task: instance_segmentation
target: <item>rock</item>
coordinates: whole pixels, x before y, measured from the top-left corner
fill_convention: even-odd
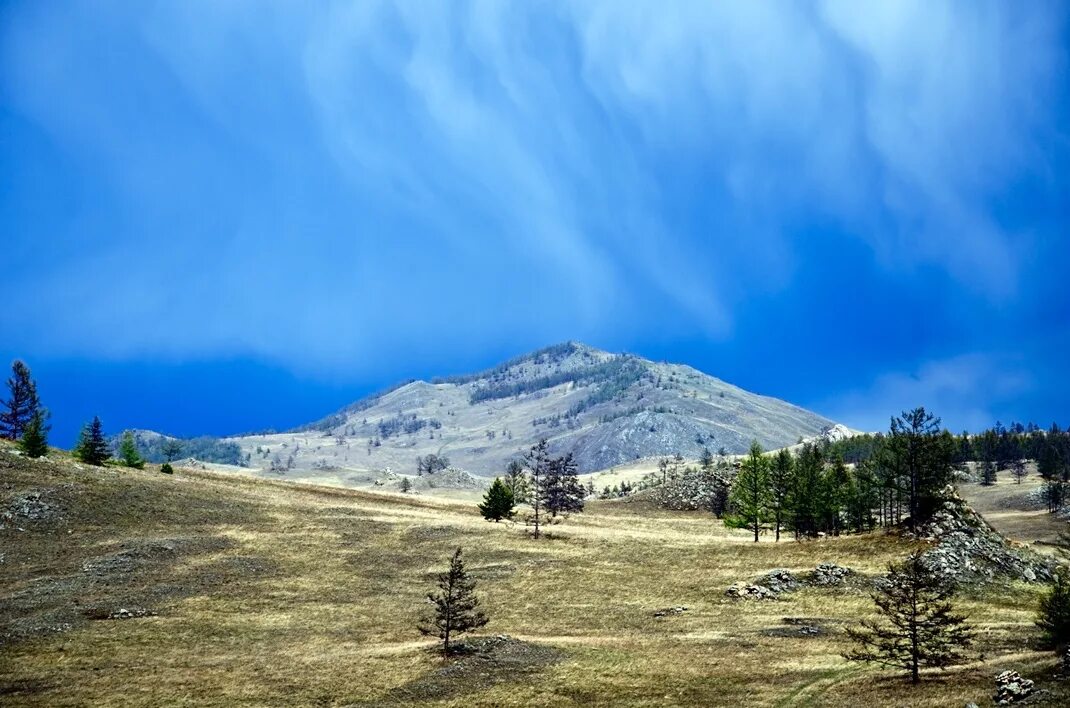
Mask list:
[[[658,610],[653,613],[653,616],[658,618],[667,616],[684,614],[689,608],[685,606],[678,606]]]
[[[1034,684],[1032,680],[1022,678],[1018,672],[1007,670],[997,675],[995,679],[997,687],[996,692],[993,696],[993,701],[998,705],[1007,705],[1021,701],[1034,692]]]
[[[950,488],[944,491],[948,498],[927,523],[914,531],[913,536],[934,545],[922,555],[928,566],[951,583],[957,584],[987,582],[1000,577],[1031,582],[1049,582],[1053,576],[1052,561],[1042,557],[1029,549],[1016,547],[1006,540],[971,509]]]
[[[800,586],[800,582],[791,572],[786,569],[781,568],[772,570],[757,581],[758,585],[765,587],[777,594],[797,590]]]
[[[833,586],[842,584],[848,576],[853,574],[854,570],[829,562],[818,565],[810,575],[808,580],[809,584],[816,586]]]
[[[725,595],[734,599],[753,599],[757,600],[776,599],[776,593],[766,587],[759,585],[738,582],[733,584],[725,591]]]

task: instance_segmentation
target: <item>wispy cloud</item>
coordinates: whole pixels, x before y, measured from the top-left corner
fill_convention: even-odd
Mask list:
[[[507,340],[518,347],[571,336],[632,343],[648,332],[725,342],[768,294],[790,290],[815,228],[865,243],[878,263],[913,287],[919,272],[936,288],[968,289],[981,310],[1019,298],[1027,265],[1018,257],[1029,229],[997,208],[1001,197],[1049,168],[1043,148],[1059,128],[1048,99],[1062,90],[1064,10],[1055,3],[882,3],[596,3],[327,3],[265,7],[260,3],[12,5],[3,16],[3,105],[60,154],[73,186],[67,213],[44,228],[19,206],[4,209],[5,231],[36,253],[35,265],[0,286],[0,293],[19,304],[0,313],[14,346],[109,357],[249,355],[299,368],[338,372],[390,366],[400,355],[433,359],[428,343],[469,352]],[[27,165],[39,156],[33,149],[8,146],[12,164]],[[34,298],[19,298],[27,281],[37,285]]]

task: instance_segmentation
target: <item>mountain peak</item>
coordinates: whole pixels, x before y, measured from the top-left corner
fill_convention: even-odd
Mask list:
[[[687,366],[652,362],[632,354],[613,354],[573,340],[526,353],[480,372],[431,379],[431,383],[413,381],[356,402],[337,413],[289,434],[304,436],[300,454],[286,455],[292,465],[405,469],[413,466],[416,455],[446,454],[455,465],[480,475],[500,474],[509,460],[518,457],[538,439],[547,438],[555,452],[573,452],[582,471],[593,471],[641,458],[679,453],[694,458],[705,448],[743,453],[755,439],[767,448],[781,447],[818,434],[834,422],[782,401],[750,393]],[[334,449],[319,443],[313,446],[310,433],[335,439]],[[263,451],[264,445],[253,438],[237,438],[239,444]]]

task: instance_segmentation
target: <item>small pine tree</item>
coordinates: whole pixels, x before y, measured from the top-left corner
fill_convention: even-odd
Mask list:
[[[1045,641],[1048,647],[1060,652],[1070,646],[1070,568],[1064,566],[1059,568],[1055,575],[1054,582],[1049,591],[1041,598],[1036,623],[1043,633]]]
[[[36,386],[29,369],[24,362],[17,360],[12,363],[12,375],[7,381],[10,397],[2,402],[0,409],[0,437],[15,441],[21,438],[24,430],[40,407]]]
[[[996,464],[990,460],[983,460],[980,464],[980,483],[985,486],[991,486],[995,484],[997,480]]]
[[[44,409],[38,408],[24,429],[19,444],[24,454],[31,458],[38,458],[48,454],[47,435],[49,427],[46,423],[47,413]]]
[[[434,615],[426,618],[418,625],[418,629],[424,636],[435,636],[442,640],[442,650],[444,655],[449,655],[451,638],[486,625],[489,619],[478,607],[479,603],[475,593],[475,582],[464,568],[461,548],[457,548],[450,561],[449,569],[437,577],[438,592],[427,593],[428,601],[434,605]]]
[[[94,417],[93,421],[82,429],[79,441],[74,451],[75,456],[83,462],[91,465],[100,466],[104,464],[110,456],[99,417]]]
[[[518,504],[527,503],[530,501],[531,491],[531,486],[524,468],[524,464],[519,460],[513,460],[507,465],[505,484],[509,488],[513,495],[514,502]]]
[[[400,491],[403,493],[407,493],[411,491],[412,485],[410,479],[406,477],[401,480],[400,486]]]
[[[165,462],[161,467],[160,472],[166,474],[173,474],[174,471],[172,466],[169,462]]]
[[[1027,476],[1026,464],[1024,459],[1014,459],[1011,464],[1011,472],[1017,484],[1021,484],[1022,480]]]
[[[144,460],[139,453],[136,444],[134,437],[131,431],[125,431],[122,436],[119,447],[119,458],[124,466],[132,468],[141,469],[144,467]]]
[[[479,511],[486,520],[498,521],[510,518],[514,512],[514,498],[510,488],[496,477],[485,495],[482,503],[478,505]]]
[[[183,449],[183,445],[181,441],[176,439],[167,439],[163,444],[160,451],[164,454],[166,462],[171,462],[178,458],[181,454]],[[258,447],[258,453],[260,450]]]
[[[954,588],[925,564],[920,551],[915,551],[905,561],[890,566],[888,576],[879,584],[873,599],[886,624],[863,619],[861,629],[847,628],[847,636],[859,645],[857,649],[844,653],[848,660],[871,662],[908,671],[914,685],[920,682],[919,667],[926,666],[944,668],[964,661],[963,650],[971,645],[972,633],[963,616],[954,614],[949,600]]]

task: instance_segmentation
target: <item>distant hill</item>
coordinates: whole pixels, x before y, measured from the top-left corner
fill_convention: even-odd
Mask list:
[[[743,453],[755,438],[766,448],[779,448],[818,434],[835,424],[831,420],[780,400],[751,393],[684,365],[653,362],[630,354],[613,354],[571,341],[527,354],[480,373],[407,383],[356,402],[324,419],[285,433],[228,438],[239,445],[250,466],[282,472],[292,469],[376,469],[413,474],[417,456],[444,455],[455,466],[478,475],[494,475],[544,436],[555,453],[573,452],[582,471],[598,470],[642,458],[678,453],[696,458],[704,447],[734,453]]]

